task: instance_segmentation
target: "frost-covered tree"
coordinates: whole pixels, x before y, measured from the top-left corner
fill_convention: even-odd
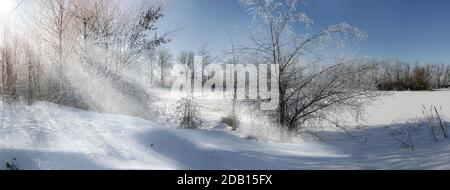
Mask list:
[[[155,70],[157,61],[157,57],[156,56],[157,52],[154,50],[147,50],[144,55],[146,61],[149,67],[149,79],[150,85],[154,85],[155,74]]]
[[[147,52],[155,52],[162,45],[170,41],[166,33],[161,33],[155,24],[163,17],[163,5],[156,1],[144,0],[134,5],[125,5],[118,0],[44,0],[32,2],[33,12],[26,21],[27,26],[21,30],[21,35],[16,34],[3,38],[0,47],[2,57],[0,61],[3,67],[2,72],[2,98],[13,95],[18,100],[26,100],[30,103],[37,99],[79,108],[118,113],[149,116],[152,98],[149,91],[144,88],[143,81],[134,79],[138,78]],[[12,40],[12,36],[16,37],[16,41]]]
[[[40,30],[42,37],[46,43],[46,47],[49,47],[50,56],[47,58],[50,62],[50,72],[52,73],[48,84],[47,95],[51,101],[64,102],[64,96],[68,97],[64,83],[65,78],[63,69],[65,68],[66,60],[68,54],[71,48],[70,39],[70,27],[72,22],[72,18],[69,13],[70,0],[44,0],[39,2],[36,11],[37,14],[33,15],[33,19],[35,23]]]
[[[168,49],[160,48],[157,53],[158,62],[160,69],[160,85],[164,87],[166,84],[166,75],[171,65],[172,54],[170,53]]]
[[[351,40],[360,40],[366,38],[366,34],[357,28],[345,23],[333,25],[312,35],[299,33],[296,28],[302,25],[308,27],[313,24],[313,20],[300,10],[305,2],[298,0],[287,0],[283,1],[273,0],[264,1],[258,0],[240,0],[242,4],[247,7],[250,14],[259,25],[252,33],[246,33],[255,46],[239,48],[245,52],[255,52],[266,58],[267,63],[279,65],[279,105],[276,114],[279,125],[289,133],[297,131],[303,127],[306,122],[326,117],[327,113],[345,108],[353,108],[360,105],[362,99],[372,97],[373,86],[357,77],[371,68],[352,64],[351,60],[341,60],[332,65],[322,65],[318,64],[304,65],[299,64],[300,60],[309,52],[334,44],[340,46]]]
[[[24,66],[28,69],[26,69],[25,78],[25,85],[27,89],[25,93],[26,98],[28,105],[30,105],[36,100],[40,98],[41,94],[41,78],[42,72],[41,61],[40,56],[36,54],[30,46],[25,44],[24,47],[24,53],[26,65]]]
[[[187,89],[194,87],[193,86],[192,82],[194,78],[194,73],[190,72],[194,70],[194,63],[195,53],[192,51],[181,51],[178,56],[177,58],[177,62],[182,65],[184,66],[184,73],[186,73],[186,74],[185,84],[190,86],[183,87]],[[187,92],[190,90],[186,90]]]
[[[3,100],[7,102],[12,101],[17,99],[17,91],[16,87],[17,77],[16,69],[18,60],[16,51],[17,45],[12,45],[8,43],[5,43],[1,48],[1,57],[0,61],[1,65],[1,75],[2,89],[1,89]]]
[[[203,123],[200,117],[199,106],[195,101],[193,97],[194,96],[189,95],[185,98],[182,98],[178,103],[176,110],[178,121],[179,126],[180,128],[191,129],[195,129],[200,128]]]

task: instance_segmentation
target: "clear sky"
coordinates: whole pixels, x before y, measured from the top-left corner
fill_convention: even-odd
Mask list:
[[[308,6],[301,9],[314,19],[315,23],[312,27],[312,31],[323,29],[329,25],[345,22],[358,27],[367,32],[369,36],[366,42],[362,43],[358,49],[360,54],[369,55],[384,58],[395,58],[407,61],[440,62],[450,63],[450,1],[446,0],[308,0]],[[227,32],[231,33],[235,41],[245,41],[238,27],[246,27],[250,21],[250,17],[246,13],[246,9],[241,6],[237,0],[166,0],[166,16],[163,22],[165,27],[169,22],[173,26],[177,24],[186,29],[177,33],[169,47],[174,50],[193,49],[198,49],[205,44],[217,51],[231,48]]]
[[[367,32],[369,36],[367,40],[358,47],[358,53],[383,58],[395,58],[407,61],[438,62],[450,63],[450,0],[307,0],[309,5],[301,10],[307,13],[315,22],[310,33],[324,28],[331,24],[346,22]],[[188,49],[197,50],[206,44],[216,52],[220,52],[231,47],[229,40],[228,33],[232,35],[236,44],[247,43],[239,28],[246,28],[250,22],[250,18],[243,7],[239,4],[238,0],[166,0],[166,15],[160,24],[160,29],[166,29],[169,25],[173,28],[177,25],[186,29],[177,33],[168,47],[175,52]],[[24,7],[34,0],[25,0]],[[136,2],[136,0],[122,0],[128,2]]]

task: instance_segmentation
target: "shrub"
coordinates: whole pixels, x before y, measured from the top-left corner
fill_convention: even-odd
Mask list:
[[[178,102],[178,106],[177,106],[176,110],[179,115],[178,114],[179,127],[181,128],[192,129],[196,129],[200,127],[201,127],[202,123],[203,123],[200,117],[200,113],[198,110],[198,104],[196,104],[193,98],[189,97],[190,98],[184,98]]]
[[[230,115],[231,116],[223,117],[222,116],[221,122],[228,125],[228,126],[232,127],[233,130],[237,130],[239,124],[238,121],[237,117]]]
[[[443,111],[439,111],[436,106],[431,106],[429,110],[424,106],[422,110],[425,120],[423,123],[425,123],[428,127],[430,129],[431,135],[434,141],[438,141],[439,140],[439,136],[442,135],[445,139],[449,138],[448,129],[448,124],[444,119],[442,114],[441,112]]]

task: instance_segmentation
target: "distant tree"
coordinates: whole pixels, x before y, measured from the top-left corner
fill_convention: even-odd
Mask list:
[[[182,51],[178,56],[177,60],[180,65],[181,63],[184,67],[185,71],[184,71],[186,79],[185,80],[185,84],[189,86],[185,86],[187,92],[189,92],[189,90],[190,88],[192,93],[193,92],[193,88],[192,90],[193,85],[194,73],[192,72],[190,72],[194,70],[194,63],[195,53],[192,51]]]
[[[16,62],[17,60],[15,56],[14,50],[8,43],[1,48],[1,67],[2,71],[1,75],[2,79],[2,88],[3,100],[7,102],[14,101],[12,100],[17,100],[17,88],[16,90],[17,75],[15,69]]]
[[[155,66],[157,61],[156,55],[156,51],[154,50],[148,50],[147,52],[146,50],[145,57],[147,61],[148,66],[149,64],[149,72],[150,84],[153,85],[154,83],[155,70]]]
[[[27,80],[26,78],[27,87],[26,98],[29,105],[31,105],[35,100],[40,98],[41,94],[41,76],[42,72],[41,61],[40,57],[36,55],[32,48],[28,45],[26,45],[25,48],[25,53],[27,72]]]
[[[413,71],[412,82],[411,90],[430,90],[430,86],[427,79],[428,78],[428,74],[425,68],[418,65],[416,65]]]
[[[166,76],[168,68],[172,67],[171,66],[171,62],[172,56],[168,49],[166,49],[162,48],[158,50],[158,62],[160,69],[160,85],[164,87],[166,83]]]

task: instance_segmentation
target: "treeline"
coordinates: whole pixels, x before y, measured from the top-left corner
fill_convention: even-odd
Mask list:
[[[450,65],[446,64],[422,64],[418,62],[414,63],[415,64],[394,60],[372,60],[371,63],[377,66],[373,77],[376,82],[378,90],[389,91],[407,91],[405,90],[419,91],[446,88],[450,87]]]

